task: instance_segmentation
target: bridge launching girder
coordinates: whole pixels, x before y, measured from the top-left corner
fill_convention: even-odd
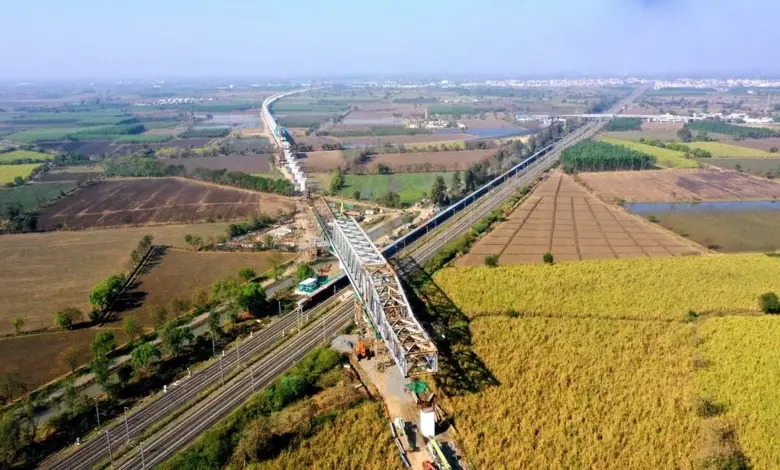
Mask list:
[[[437,372],[438,366],[438,354],[437,349],[414,315],[396,273],[354,219],[338,212],[334,212],[323,198],[315,200],[315,214],[336,255],[341,262],[363,308],[364,313],[384,342],[390,355],[405,377]]]

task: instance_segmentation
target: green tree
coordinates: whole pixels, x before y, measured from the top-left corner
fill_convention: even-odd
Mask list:
[[[123,388],[129,383],[132,378],[133,374],[133,367],[129,364],[123,364],[117,367],[116,374],[120,387]]]
[[[252,316],[259,317],[267,307],[266,296],[265,290],[263,288],[259,283],[250,282],[243,286],[238,297],[237,302],[239,306],[251,314]]]
[[[247,267],[243,268],[241,268],[238,272],[238,276],[246,281],[249,281],[257,277],[257,274],[254,269]]]
[[[122,325],[124,332],[129,336],[130,342],[134,341],[136,337],[140,336],[142,333],[142,329],[136,317],[128,316],[123,321]]]
[[[64,350],[61,355],[61,360],[63,364],[67,365],[70,369],[72,373],[74,373],[82,357],[85,355],[86,351],[85,349],[80,347],[73,346]]]
[[[28,440],[29,444],[33,444],[37,433],[38,425],[38,417],[36,411],[36,405],[33,397],[28,395],[25,399],[23,404],[24,418],[27,423],[28,433]]]
[[[312,267],[305,263],[300,263],[296,269],[296,279],[300,282],[310,278],[316,276],[316,272]]]
[[[186,342],[191,342],[194,340],[194,336],[189,327],[177,327],[175,323],[171,321],[166,324],[160,333],[160,337],[163,350],[169,355],[175,358],[181,353]]]
[[[331,179],[329,186],[329,190],[332,194],[336,194],[345,184],[345,179],[340,167],[337,168]]]
[[[181,299],[176,298],[171,300],[170,307],[171,312],[177,317],[185,313],[189,310],[190,306],[188,301]]]
[[[16,374],[7,373],[5,374],[0,374],[0,403],[4,404],[18,396],[22,395],[28,391],[26,387]]]
[[[546,264],[553,264],[554,260],[553,254],[549,252],[547,252],[543,254],[543,262]]]
[[[102,331],[97,333],[91,345],[91,349],[93,358],[98,358],[106,355],[112,351],[116,346],[115,336],[112,332],[106,331]]]
[[[208,295],[205,291],[201,289],[197,289],[193,295],[192,302],[192,306],[197,309],[205,306],[208,302]]]
[[[140,376],[144,376],[154,371],[155,362],[161,358],[161,351],[154,345],[150,343],[144,343],[134,348],[131,354],[131,361],[134,369]]]
[[[17,317],[13,319],[12,325],[17,335],[20,334],[25,322],[22,318],[18,317]]]
[[[208,327],[211,334],[214,339],[218,339],[221,335],[221,317],[220,312],[216,309],[212,309],[209,314],[208,321]]]
[[[124,274],[118,274],[110,277],[106,280],[98,284],[93,290],[89,298],[90,303],[93,307],[104,311],[110,307],[118,298],[125,283],[125,278]]]
[[[491,267],[496,267],[499,265],[499,261],[498,256],[494,255],[489,255],[485,257],[484,262],[486,266]]]
[[[446,184],[442,176],[437,176],[432,186],[430,193],[430,198],[433,203],[439,205],[445,205],[447,198],[447,189]]]
[[[272,269],[272,276],[275,281],[279,281],[283,275],[284,273],[284,267],[278,264],[274,264],[273,268]]]
[[[23,431],[19,420],[13,412],[8,412],[3,415],[0,421],[0,461],[2,468],[10,468],[15,464],[19,454],[22,449],[24,444],[23,439]]]
[[[64,309],[59,311],[54,314],[54,322],[56,327],[67,329],[71,328],[74,322],[74,319],[71,313],[68,309]]]
[[[391,172],[391,168],[387,165],[382,163],[378,163],[376,168],[378,174],[390,174]],[[355,198],[358,199],[360,198]]]
[[[229,279],[224,279],[222,280],[218,280],[213,283],[211,289],[213,298],[217,300],[230,302],[234,301],[238,294],[239,290],[239,285],[235,280]]]
[[[682,128],[677,131],[677,134],[681,141],[686,142],[690,142],[694,139],[691,132],[687,125],[684,125]]]
[[[111,394],[112,388],[111,375],[110,370],[112,362],[110,359],[105,356],[98,356],[90,363],[90,371],[93,373],[95,382],[107,393]]]
[[[361,192],[358,190],[354,190],[352,196],[354,200],[360,200],[361,196]]]
[[[150,319],[151,319],[155,329],[161,329],[165,324],[167,320],[168,312],[166,308],[161,306],[159,306],[154,309],[150,315]]]
[[[461,195],[462,189],[462,184],[461,175],[460,171],[455,171],[453,174],[451,183],[450,188],[450,193],[453,197],[457,197]]]
[[[264,234],[261,242],[264,249],[269,250],[273,249],[275,246],[275,244],[273,236],[269,234]]]

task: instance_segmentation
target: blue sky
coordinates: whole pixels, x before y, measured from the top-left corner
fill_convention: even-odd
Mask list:
[[[5,0],[2,9],[4,40],[0,45],[0,78],[63,78],[222,77],[235,76],[258,77],[302,75],[331,76],[365,74],[405,74],[426,75],[469,74],[526,76],[561,75],[760,74],[780,75],[780,34],[777,30],[780,0],[396,0],[136,0],[124,3],[113,0]]]

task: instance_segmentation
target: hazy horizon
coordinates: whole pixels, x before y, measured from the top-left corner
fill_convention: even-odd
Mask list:
[[[771,76],[780,74],[780,67],[773,60],[780,45],[780,36],[773,34],[774,19],[780,14],[780,3],[767,0],[604,0],[547,2],[540,0],[489,0],[478,4],[461,0],[417,2],[399,0],[392,4],[349,1],[318,2],[311,0],[253,2],[240,0],[230,2],[170,0],[162,4],[148,0],[109,6],[96,0],[53,1],[32,0],[4,7],[5,28],[15,43],[5,42],[1,51],[7,67],[0,80],[27,80],[257,77],[440,76],[509,76],[530,77],[553,76]]]

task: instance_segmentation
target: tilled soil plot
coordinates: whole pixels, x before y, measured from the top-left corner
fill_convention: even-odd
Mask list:
[[[555,173],[532,193],[523,204],[511,214],[509,218],[477,243],[468,254],[457,261],[457,265],[482,265],[487,255],[498,255],[500,264],[542,263],[544,253],[551,252],[556,262],[592,259],[608,259],[640,257],[682,256],[702,253],[703,249],[639,218],[602,203],[567,175]]]
[[[221,221],[251,218],[262,214],[274,216],[281,210],[288,213],[295,208],[291,199],[280,196],[236,189],[178,178],[148,178],[115,180],[95,182],[46,207],[39,217],[39,227],[45,230],[86,228],[202,221],[206,220]]]
[[[676,169],[633,172],[614,172],[582,173],[577,176],[582,182],[608,200],[635,202],[713,201],[766,200],[780,197],[780,183],[768,179],[760,178],[735,171],[717,171],[698,169],[690,170]]]

